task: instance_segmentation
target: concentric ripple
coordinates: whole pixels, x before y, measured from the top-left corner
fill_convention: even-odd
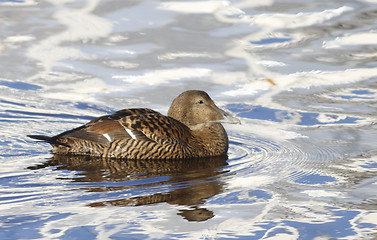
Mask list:
[[[336,177],[328,175],[331,173],[326,173],[326,167],[330,161],[341,155],[336,150],[336,148],[323,146],[319,147],[311,143],[304,139],[300,139],[299,144],[293,141],[268,139],[257,136],[252,137],[244,135],[238,134],[231,137],[229,168],[241,176],[240,179],[244,180],[245,176],[262,176],[269,177],[275,181],[282,180],[286,180],[302,184],[322,184],[328,182],[335,181]]]

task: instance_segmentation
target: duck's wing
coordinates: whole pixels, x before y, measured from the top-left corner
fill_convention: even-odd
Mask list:
[[[124,109],[113,114],[97,118],[82,126],[62,133],[54,137],[58,143],[61,138],[68,138],[80,140],[84,140],[104,145],[108,145],[109,143],[119,139],[131,139],[143,141],[156,141],[155,137],[171,138],[179,140],[188,141],[188,128],[181,123],[173,119],[150,109]]]
[[[170,139],[182,142],[188,142],[191,135],[189,128],[182,123],[170,117],[159,114],[145,114],[141,117],[135,116],[131,116],[124,118],[120,119],[119,122],[126,130],[131,135],[135,135],[131,138],[138,140],[140,135],[154,141],[157,138]]]

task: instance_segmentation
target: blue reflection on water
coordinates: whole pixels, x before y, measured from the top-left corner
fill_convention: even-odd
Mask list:
[[[319,120],[320,113],[314,113],[300,112],[296,111],[292,112],[284,110],[275,109],[271,109],[266,107],[259,106],[252,106],[244,104],[230,104],[226,107],[233,112],[238,113],[237,116],[250,119],[255,119],[266,120],[276,122],[283,122],[290,121],[295,123],[298,125],[303,125],[310,126],[315,125],[338,124],[354,124],[358,121],[363,119],[361,118],[351,117],[339,118],[339,116],[335,114],[326,114],[326,117],[332,121],[323,122]]]
[[[306,223],[302,222],[292,221],[282,221],[287,225],[292,226],[297,229],[301,229],[302,232],[300,233],[301,239],[313,239],[309,236],[325,236],[329,238],[335,237],[334,238],[338,239],[342,237],[351,236],[355,234],[350,223],[354,217],[360,213],[357,211],[352,211],[338,210],[335,208],[330,207],[334,215],[334,221],[330,221],[325,223],[319,224]]]
[[[68,213],[49,213],[50,216],[46,217],[46,213],[42,219],[40,215],[21,214],[19,215],[12,215],[0,216],[0,222],[2,223],[0,227],[0,239],[39,239],[43,237],[40,233],[40,228],[44,226],[47,223],[68,217],[68,216],[74,214]],[[19,230],[22,229],[22,231]]]
[[[375,93],[369,90],[354,90],[350,92],[354,93],[352,94],[365,95],[373,94]]]
[[[291,38],[264,38],[266,39],[262,39],[258,41],[251,41],[251,43],[256,44],[265,44],[280,43],[290,41],[293,39]]]
[[[84,102],[77,102],[75,105],[76,108],[78,109],[82,109],[86,110],[90,109],[103,112],[116,112],[112,110],[111,110],[108,108],[104,106],[94,105],[96,104],[91,104]]]
[[[21,3],[25,2],[24,1],[18,0],[0,0],[0,4],[2,1],[3,3],[8,2]]]
[[[95,239],[98,234],[97,233],[96,226],[80,226],[78,227],[74,227],[66,231],[65,234],[59,239],[72,239],[72,236],[75,236],[75,239]]]
[[[0,85],[15,89],[24,90],[37,90],[43,88],[37,85],[27,83],[19,81],[10,81],[0,80]]]
[[[303,184],[325,184],[329,182],[333,182],[336,181],[336,178],[330,176],[326,176],[318,174],[312,174],[314,173],[307,175],[300,178],[296,180],[295,181],[295,182]]]
[[[377,168],[377,163],[373,162],[368,162],[370,163],[362,164],[361,167],[370,169]]]
[[[248,192],[248,196],[251,198],[240,198],[241,191],[236,191],[215,200],[217,205],[218,204],[227,204],[232,203],[237,204],[241,203],[242,204],[247,204],[254,203],[258,201],[263,201],[268,200],[272,198],[271,194],[263,190],[255,189],[257,190],[252,190]]]
[[[5,118],[4,121],[2,118],[0,121],[9,122],[10,120],[8,119],[13,118],[14,118],[16,123],[18,120],[25,118],[29,119],[35,116],[36,117],[54,117],[57,119],[62,119],[60,118],[67,119],[76,119],[91,120],[95,117],[82,115],[64,114],[60,114],[44,113],[27,111],[13,110],[4,110],[5,114],[0,114],[0,117]],[[16,116],[12,116],[13,113]]]
[[[355,100],[359,99],[364,100],[371,100],[375,99],[375,96],[372,96],[376,93],[371,90],[367,89],[357,89],[349,91],[345,94],[336,94],[328,95],[331,97],[344,99],[351,100],[355,99]]]
[[[259,198],[266,199],[270,199],[272,198],[271,194],[268,193],[268,192],[260,190],[254,190],[252,191],[251,191],[247,194],[251,197],[254,197],[252,196]]]
[[[371,97],[358,96],[346,95],[329,95],[332,97],[346,99],[366,99],[364,100],[373,99],[375,98]]]

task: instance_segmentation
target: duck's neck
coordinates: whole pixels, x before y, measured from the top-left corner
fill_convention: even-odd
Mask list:
[[[197,148],[202,150],[198,153],[199,157],[217,156],[226,154],[228,150],[228,137],[226,132],[222,124],[218,123],[207,123],[200,126],[195,126],[190,128],[192,134],[196,140],[196,144],[200,146]]]

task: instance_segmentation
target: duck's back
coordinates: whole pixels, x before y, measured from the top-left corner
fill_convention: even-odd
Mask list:
[[[136,159],[165,159],[190,158],[197,157],[190,144],[193,138],[188,127],[173,118],[163,115],[150,109],[124,109],[113,114],[97,118],[82,126],[55,136],[49,141],[54,147],[54,153],[65,153],[83,154],[97,156]]]
[[[220,156],[226,154],[228,150],[228,136],[221,123],[239,123],[239,121],[217,107],[206,92],[198,90],[190,90],[182,93],[174,99],[168,111],[168,117],[150,109],[139,108],[122,110],[110,115],[97,118],[82,126],[53,137],[34,135],[29,135],[29,137],[47,142],[53,145],[55,153],[67,154],[68,153],[107,157],[135,159],[177,159]]]

